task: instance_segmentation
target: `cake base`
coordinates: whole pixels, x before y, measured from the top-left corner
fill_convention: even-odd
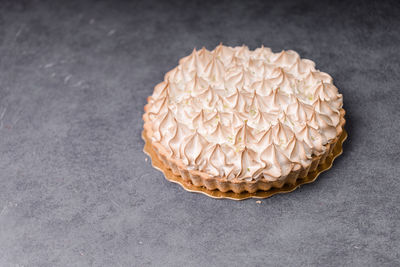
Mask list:
[[[145,145],[143,151],[151,158],[152,166],[162,172],[168,181],[181,185],[183,189],[190,192],[201,193],[213,198],[223,198],[235,200],[242,200],[250,198],[256,198],[260,199],[267,198],[279,193],[287,193],[293,191],[302,185],[314,182],[321,173],[331,168],[334,160],[343,153],[342,146],[343,142],[347,139],[347,133],[343,128],[343,131],[331,154],[326,159],[324,163],[319,165],[315,171],[309,172],[307,176],[302,178],[298,178],[294,185],[286,184],[281,188],[272,188],[267,191],[259,191],[252,193],[247,192],[239,193],[235,193],[231,191],[227,192],[222,192],[218,190],[209,190],[204,187],[199,187],[194,185],[190,182],[183,180],[181,176],[173,174],[171,170],[167,168],[157,156],[151,147],[151,143],[143,132],[142,137],[145,142]]]

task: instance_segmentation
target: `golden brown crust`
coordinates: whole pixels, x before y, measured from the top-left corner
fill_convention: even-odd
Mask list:
[[[195,170],[190,170],[179,160],[170,158],[167,152],[160,144],[156,143],[151,144],[154,151],[158,158],[163,162],[165,166],[172,170],[175,175],[179,175],[186,181],[190,182],[196,186],[203,186],[210,190],[218,190],[222,192],[232,191],[236,193],[246,192],[253,193],[259,190],[268,190],[272,188],[280,188],[287,183],[294,184],[298,178],[306,177],[308,173],[316,170],[319,164],[323,164],[327,156],[331,154],[333,149],[342,133],[345,122],[344,116],[346,111],[342,108],[340,111],[340,123],[337,128],[338,132],[336,138],[326,145],[326,152],[321,155],[313,157],[312,162],[307,168],[299,167],[299,165],[286,176],[276,181],[267,181],[266,179],[262,178],[258,180],[247,181],[235,179],[229,180],[211,176],[207,173]],[[148,115],[149,103],[144,107],[145,113],[143,116],[144,124],[144,133],[151,142],[153,133],[151,120],[150,122]]]

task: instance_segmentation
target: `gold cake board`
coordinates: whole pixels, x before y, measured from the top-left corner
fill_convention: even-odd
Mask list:
[[[273,188],[267,191],[258,191],[254,193],[242,192],[244,193],[235,193],[231,191],[227,192],[222,192],[218,190],[209,190],[204,187],[198,187],[189,182],[184,181],[181,176],[173,174],[171,170],[165,167],[164,165],[153,150],[144,132],[142,133],[142,137],[145,142],[144,150],[143,151],[151,158],[152,166],[162,172],[168,181],[181,185],[183,189],[190,192],[201,193],[213,198],[223,198],[235,200],[242,200],[250,198],[255,198],[262,199],[270,197],[276,194],[292,192],[293,191],[302,185],[314,182],[321,173],[331,168],[334,160],[343,153],[342,146],[343,142],[347,139],[347,133],[344,129],[330,156],[329,154],[324,163],[319,165],[316,170],[308,174],[306,177],[297,179],[297,182],[293,185],[286,184],[281,188]]]

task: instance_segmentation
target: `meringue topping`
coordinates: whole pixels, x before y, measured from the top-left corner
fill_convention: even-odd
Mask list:
[[[157,85],[149,101],[149,118],[152,123],[152,141],[159,143],[172,158],[179,160],[189,168],[207,173],[210,177],[244,180],[256,180],[262,178],[272,181],[283,179],[297,165],[306,168],[311,162],[313,155],[319,155],[326,151],[326,145],[339,134],[340,113],[343,103],[342,96],[334,85],[331,76],[316,69],[313,61],[300,58],[296,52],[290,50],[273,53],[270,48],[262,47],[252,51],[246,46],[232,48],[219,44],[212,52],[206,49],[196,50],[179,61],[179,65],[166,74],[163,82]]]

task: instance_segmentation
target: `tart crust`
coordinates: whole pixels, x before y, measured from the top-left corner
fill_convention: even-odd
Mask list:
[[[198,187],[204,187],[210,190],[218,190],[222,192],[232,191],[235,193],[239,193],[246,192],[253,193],[259,190],[267,191],[273,188],[281,188],[286,184],[294,185],[298,179],[305,177],[311,172],[315,171],[319,165],[324,163],[326,159],[331,153],[343,132],[345,123],[345,111],[342,107],[340,110],[340,122],[337,128],[337,137],[325,145],[326,149],[325,153],[317,156],[313,156],[311,164],[306,168],[298,165],[287,175],[275,181],[269,181],[264,178],[249,181],[236,179],[229,180],[225,178],[217,177],[212,177],[207,173],[196,170],[188,169],[186,165],[181,160],[175,159],[170,157],[164,147],[157,143],[152,142],[151,146],[158,158],[162,161],[166,168],[171,169],[174,175],[180,175],[185,182],[189,182]],[[148,114],[149,108],[149,103],[144,108],[145,114],[143,115],[144,125],[144,134],[151,143],[153,132],[152,129],[152,123],[149,118]],[[149,96],[148,101],[151,100]]]

